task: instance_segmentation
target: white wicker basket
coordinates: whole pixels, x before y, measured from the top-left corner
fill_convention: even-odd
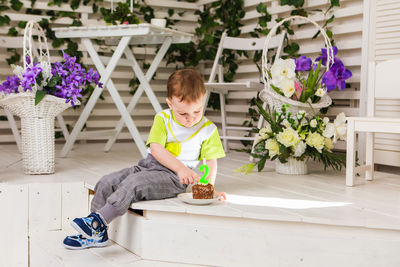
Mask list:
[[[297,111],[302,110],[306,111],[309,118],[319,113],[320,109],[330,106],[332,102],[331,98],[326,94],[322,97],[318,103],[303,103],[286,97],[279,94],[272,89],[270,85],[271,83],[267,70],[269,70],[268,63],[268,59],[267,55],[269,43],[272,36],[281,25],[285,22],[290,20],[299,19],[304,20],[311,23],[317,27],[321,33],[324,38],[325,43],[327,48],[327,70],[329,70],[329,67],[333,64],[334,60],[334,56],[332,46],[328,36],[324,30],[315,22],[308,18],[301,16],[291,16],[281,21],[273,27],[267,36],[266,39],[263,51],[262,60],[262,65],[263,77],[265,88],[260,93],[260,98],[267,103],[270,107],[275,109],[276,111],[280,112],[283,104],[289,104],[288,111],[293,113],[297,113]]]
[[[286,163],[282,163],[278,160],[276,160],[275,170],[276,172],[281,174],[298,175],[306,174],[308,173],[307,160],[299,161],[294,158],[291,157],[287,159],[289,161]]]
[[[35,106],[35,94],[38,87],[35,85],[30,92],[10,94],[0,100],[0,106],[21,118],[21,126],[23,169],[26,174],[47,174],[54,173],[55,169],[54,120],[57,115],[69,107],[71,107],[71,103],[65,103],[65,99],[60,98],[50,95],[46,95],[39,104]],[[37,22],[33,21],[29,21],[25,29],[24,36],[23,63],[25,68],[37,60],[44,62],[43,67],[51,68],[48,48],[44,32]],[[39,49],[34,48],[32,36],[34,30],[36,30],[38,37]],[[29,65],[26,60],[27,56],[31,58]]]
[[[47,174],[54,173],[55,169],[55,155],[54,124],[55,116],[72,105],[64,102],[66,100],[50,95],[46,95],[39,104],[35,106],[35,93],[25,93],[11,94],[0,100],[0,105],[7,110],[21,118],[21,143],[24,173],[29,174]]]

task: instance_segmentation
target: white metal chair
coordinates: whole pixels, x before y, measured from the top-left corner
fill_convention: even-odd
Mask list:
[[[368,68],[368,92],[367,117],[351,117],[347,118],[348,123],[347,128],[347,152],[346,175],[346,186],[353,186],[356,173],[366,170],[365,179],[371,181],[374,177],[374,145],[375,133],[400,133],[400,118],[375,117],[375,99],[400,99],[400,75],[397,74],[400,67],[400,59],[395,59],[378,63],[370,62]],[[355,167],[356,149],[356,132],[366,132],[366,164],[361,166]]]
[[[207,105],[209,98],[210,92],[218,93],[219,95],[221,111],[222,131],[222,135],[220,137],[223,141],[223,145],[226,152],[228,149],[228,145],[227,140],[249,140],[254,142],[256,137],[229,136],[226,130],[240,130],[247,131],[253,129],[249,127],[233,126],[227,126],[225,106],[225,96],[232,91],[253,91],[258,92],[264,89],[264,85],[258,81],[232,82],[224,82],[223,67],[220,59],[224,49],[250,51],[263,50],[266,37],[260,38],[247,38],[229,37],[225,31],[221,37],[221,39],[208,82],[205,84],[207,91],[205,102]],[[276,58],[278,58],[281,51],[285,33],[273,37],[270,41],[269,49],[277,48]],[[263,119],[261,115],[258,124],[258,128],[261,128],[263,123]],[[218,70],[218,82],[214,81]],[[264,102],[264,108],[267,106]]]

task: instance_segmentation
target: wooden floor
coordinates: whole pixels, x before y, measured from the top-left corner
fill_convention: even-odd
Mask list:
[[[179,199],[172,199],[134,203],[132,207],[136,209],[151,210],[162,210],[215,216],[248,218],[252,219],[294,222],[340,226],[359,227],[367,229],[375,229],[400,230],[400,175],[377,172],[375,181],[367,182],[361,177],[357,179],[357,185],[353,187],[345,187],[345,172],[324,171],[322,166],[313,163],[309,167],[310,171],[309,175],[292,176],[276,174],[271,167],[261,172],[254,172],[248,175],[237,173],[233,170],[248,162],[248,155],[235,152],[227,153],[227,158],[219,160],[216,190],[227,192],[227,201],[221,202],[208,206],[193,206],[182,203]],[[67,158],[56,158],[56,173],[52,175],[23,175],[21,157],[14,145],[2,145],[0,149],[0,183],[7,184],[52,183],[63,183],[79,181],[85,181],[87,187],[92,188],[98,179],[106,174],[134,164],[141,158],[134,144],[115,144],[110,152],[106,153],[102,152],[103,144],[77,144]],[[139,264],[137,256],[127,252],[121,253],[125,250],[115,244],[109,250],[119,251],[123,260],[127,259],[127,264],[118,263],[109,266],[169,266],[168,263],[142,261],[142,265],[126,265],[131,262]],[[54,232],[54,237],[49,237],[48,243],[55,242],[60,246],[59,239],[65,233],[59,232]],[[59,249],[56,253],[58,257],[67,259],[70,252]],[[45,242],[39,238],[38,244]],[[93,250],[94,255],[101,250]],[[41,251],[39,244],[36,251]],[[56,150],[61,151],[59,145]]]
[[[198,267],[202,265],[181,264],[168,262],[144,260],[113,242],[105,248],[98,248],[82,250],[68,250],[64,248],[61,241],[65,238],[66,233],[62,231],[49,231],[44,235],[43,233],[33,234],[30,239],[30,258],[29,267],[44,267],[42,266],[56,267],[66,266],[71,267],[115,267],[117,266],[124,267]]]
[[[228,193],[228,202],[216,205],[228,207],[227,212],[236,213],[240,216],[262,218],[275,218],[314,223],[363,226],[373,228],[400,229],[400,175],[377,172],[375,181],[367,182],[361,177],[358,178],[356,187],[346,187],[344,172],[324,171],[320,165],[311,164],[309,175],[292,176],[276,174],[271,167],[266,169],[262,172],[254,172],[248,175],[233,172],[235,168],[247,163],[247,155],[236,152],[227,153],[227,158],[219,159],[218,173],[216,183],[216,190]],[[23,175],[21,157],[14,145],[2,145],[0,151],[0,182],[16,184],[50,182],[62,182],[85,181],[91,188],[99,178],[106,174],[134,164],[141,158],[134,144],[121,143],[115,145],[109,153],[102,152],[103,144],[77,144],[67,158],[56,158],[56,173],[52,175]],[[197,208],[185,205],[186,209]],[[151,203],[143,202],[139,205],[147,205]],[[175,198],[176,203],[180,202]]]

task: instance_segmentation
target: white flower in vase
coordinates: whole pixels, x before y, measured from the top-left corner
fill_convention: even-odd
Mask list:
[[[335,133],[335,127],[333,123],[327,123],[323,132],[323,136],[327,138],[331,138]]]
[[[305,116],[306,116],[306,112],[303,110],[299,110],[296,116],[298,120],[302,119],[304,115]]]
[[[287,79],[283,79],[285,80],[280,81],[278,86],[284,95],[285,97],[290,98],[295,92],[295,87],[294,80]]]
[[[346,117],[344,113],[342,112],[340,113],[339,113],[333,123],[335,128],[334,141],[335,143],[338,139],[342,140],[346,140],[347,130]]]
[[[310,125],[312,128],[316,128],[317,127],[317,123],[316,119],[312,119],[314,120],[311,120]]]
[[[308,145],[317,149],[319,153],[322,153],[322,149],[324,148],[325,143],[325,139],[323,136],[316,132],[313,133],[312,133],[306,138],[306,142]]]
[[[326,125],[329,123],[329,118],[328,117],[324,117],[323,120],[323,124]]]
[[[290,122],[286,119],[285,118],[282,122],[282,124],[283,124],[285,128],[287,128],[291,127],[291,126]]]
[[[51,68],[52,70],[51,65],[49,62],[42,60],[44,61],[40,61],[40,64],[42,68],[43,80],[43,86],[46,86],[48,81],[52,78]]]
[[[333,142],[332,142],[331,138],[325,138],[325,142],[324,145],[327,150],[330,151],[334,148]]]
[[[269,135],[272,131],[271,125],[268,122],[261,130],[260,128],[259,135],[259,140],[267,139],[269,136]]]
[[[21,66],[17,65],[11,64],[11,68],[13,69],[13,73],[18,76],[19,79],[22,79],[22,74],[24,70]]]
[[[300,138],[298,134],[298,132],[291,128],[287,128],[282,132],[280,132],[277,136],[277,140],[282,144],[287,147],[295,146],[300,140]]]
[[[299,141],[294,150],[294,157],[301,157],[305,151],[306,147],[306,143],[302,141]]]
[[[273,139],[268,139],[265,143],[265,149],[266,149],[269,151],[269,155],[271,158],[275,156],[275,155],[279,155],[279,144]]]
[[[318,88],[315,94],[315,95],[319,97],[323,97],[325,94],[326,93],[324,89],[320,88],[319,89]]]
[[[283,59],[279,58],[272,66],[271,68],[272,84],[279,87],[280,82],[284,80],[294,80],[296,74],[295,75],[296,66],[295,61],[292,59]],[[293,88],[294,86],[294,81],[293,82]]]

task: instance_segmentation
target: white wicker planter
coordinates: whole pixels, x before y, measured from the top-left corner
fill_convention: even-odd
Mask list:
[[[281,174],[298,175],[306,174],[308,173],[307,160],[299,161],[294,158],[289,157],[291,158],[286,159],[289,161],[286,163],[282,163],[278,160],[276,160],[276,166],[275,168],[276,172]]]
[[[0,106],[21,118],[21,144],[23,163],[23,169],[25,174],[49,174],[55,172],[55,142],[54,137],[55,133],[54,126],[54,120],[57,115],[69,107],[71,107],[71,103],[65,103],[65,99],[60,98],[50,95],[46,95],[39,104],[35,107],[35,97],[34,93],[19,93],[17,94],[11,94],[0,100]],[[77,105],[80,103],[74,103]]]
[[[334,60],[333,51],[331,43],[324,29],[320,27],[317,23],[310,19],[302,16],[291,16],[281,21],[273,27],[267,36],[266,39],[263,51],[262,60],[262,68],[264,84],[265,88],[260,93],[259,97],[271,107],[280,113],[283,104],[288,104],[290,105],[287,109],[289,112],[296,113],[300,110],[306,111],[309,118],[319,113],[320,109],[330,106],[332,102],[331,98],[329,97],[327,93],[320,99],[318,103],[304,103],[286,97],[279,94],[270,87],[271,82],[266,70],[269,70],[268,61],[268,56],[267,54],[268,50],[269,42],[272,36],[281,25],[285,22],[296,19],[303,20],[312,24],[319,30],[324,38],[325,43],[327,48],[327,70],[333,64]]]

